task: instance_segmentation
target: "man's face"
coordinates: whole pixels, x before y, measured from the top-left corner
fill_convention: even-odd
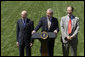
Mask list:
[[[72,9],[73,8],[69,7],[67,9],[67,14],[71,15],[72,13]]]
[[[47,11],[47,15],[49,18],[53,16],[53,13],[49,11]]]
[[[27,16],[27,14],[26,13],[22,13],[21,16],[22,18],[26,18]]]

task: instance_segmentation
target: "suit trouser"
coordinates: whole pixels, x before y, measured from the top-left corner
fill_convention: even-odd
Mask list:
[[[77,50],[78,38],[74,38],[76,39],[73,39],[69,41],[67,42],[69,43],[62,43],[62,46],[63,56],[68,56],[69,54],[69,48],[71,48],[71,56],[77,56]]]
[[[53,56],[54,52],[54,47],[55,39],[49,39],[48,42],[48,56]],[[40,48],[40,52],[42,52],[42,48]]]
[[[26,56],[31,56],[31,49],[29,45],[21,44],[23,45],[19,45],[19,56],[24,56],[24,49],[26,46]]]

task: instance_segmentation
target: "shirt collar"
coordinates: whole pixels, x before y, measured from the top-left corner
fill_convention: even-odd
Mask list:
[[[71,15],[71,20],[75,18],[73,17],[75,16]],[[70,16],[68,15],[67,15],[68,17]]]
[[[22,18],[23,24],[25,19],[25,23],[27,19],[27,18],[24,19],[23,20]]]
[[[52,18],[51,16],[50,20],[51,22]],[[49,21],[48,15],[47,18]]]

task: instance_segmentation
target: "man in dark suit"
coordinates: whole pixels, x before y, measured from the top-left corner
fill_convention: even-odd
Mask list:
[[[24,47],[26,47],[26,56],[31,56],[31,50],[32,42],[33,42],[31,38],[31,33],[34,28],[33,20],[32,22],[31,20],[27,18],[27,12],[26,11],[22,11],[21,14],[21,16],[22,18],[18,20],[17,25],[17,30],[16,28],[17,32],[16,30],[17,34],[17,38],[16,36],[17,41],[17,45],[19,48],[19,56],[24,56]]]
[[[58,30],[59,32],[58,20],[57,19],[53,17],[53,13],[52,9],[48,9],[46,14],[48,15],[46,17],[42,17],[39,22],[39,23],[36,27],[32,32],[32,34],[39,30],[40,27],[42,27],[42,31],[41,32],[45,31],[48,32],[55,32],[57,35]],[[55,39],[49,39],[48,44],[48,54],[49,56],[53,56],[53,52]],[[42,49],[41,50],[42,52]]]

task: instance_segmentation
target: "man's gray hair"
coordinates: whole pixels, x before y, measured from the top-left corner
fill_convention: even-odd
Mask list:
[[[28,11],[24,10],[20,13],[23,14],[25,14],[23,13],[27,14],[27,12]]]
[[[51,11],[49,12],[53,13],[53,11],[50,7],[49,10],[48,8],[46,12]]]

